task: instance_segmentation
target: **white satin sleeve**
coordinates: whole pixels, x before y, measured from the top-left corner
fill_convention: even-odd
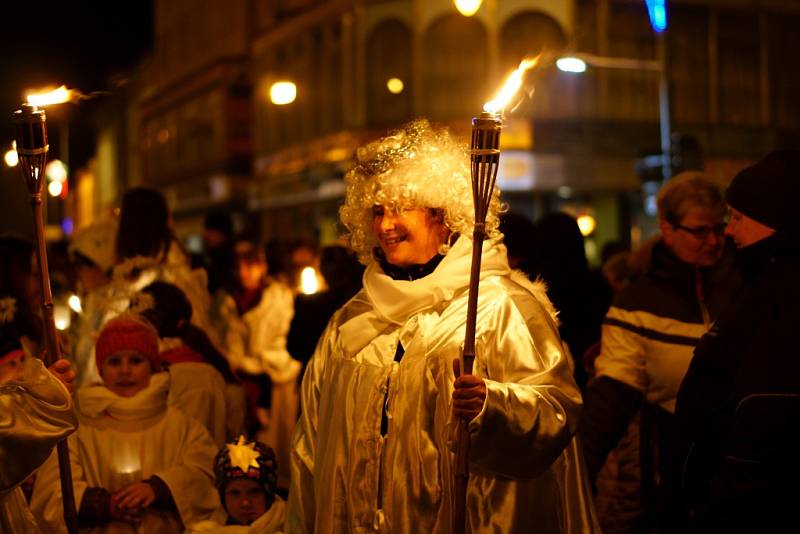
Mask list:
[[[470,461],[491,473],[516,479],[535,478],[548,469],[570,443],[576,428],[582,402],[580,393],[574,381],[568,358],[563,348],[554,319],[540,302],[527,293],[498,301],[495,311],[480,328],[483,333],[477,343],[476,368],[487,384],[487,395],[483,411],[470,422],[471,442]]]
[[[29,356],[24,363],[22,380],[6,382],[0,386],[0,460],[0,496],[11,490],[23,481],[48,458],[52,449],[56,444],[74,431],[77,426],[77,420],[73,410],[72,398],[66,388],[54,377],[47,370],[41,360]]]

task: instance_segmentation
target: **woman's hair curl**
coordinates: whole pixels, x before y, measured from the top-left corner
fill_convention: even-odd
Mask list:
[[[379,244],[372,228],[374,206],[380,205],[401,211],[413,207],[431,208],[442,211],[444,223],[452,233],[471,235],[474,223],[474,213],[469,153],[466,143],[454,137],[444,128],[435,129],[424,119],[418,119],[384,137],[359,148],[357,152],[357,164],[345,176],[346,190],[345,203],[340,209],[341,221],[348,231],[345,237],[364,265],[373,261],[373,250]],[[486,218],[486,235],[492,238],[499,236],[499,214],[502,210],[498,189],[495,187]],[[445,243],[438,252],[445,254],[449,249],[449,243]]]

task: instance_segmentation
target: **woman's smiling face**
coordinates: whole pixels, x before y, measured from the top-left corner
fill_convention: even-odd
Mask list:
[[[377,205],[372,208],[373,220],[373,230],[380,246],[390,264],[400,267],[406,267],[418,264],[425,264],[437,254],[440,246],[444,244],[449,232],[442,220],[442,216],[430,209],[414,207],[400,210],[381,205]]]

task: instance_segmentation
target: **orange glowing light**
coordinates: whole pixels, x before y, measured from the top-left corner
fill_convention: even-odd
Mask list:
[[[62,85],[56,89],[42,92],[31,92],[26,95],[26,99],[29,104],[40,107],[68,102],[73,98],[73,91],[66,88],[66,86]]]
[[[499,114],[510,101],[521,87],[524,73],[538,64],[541,55],[538,55],[532,58],[526,58],[521,61],[517,69],[509,76],[501,89],[492,100],[484,104],[484,111],[495,114]]]

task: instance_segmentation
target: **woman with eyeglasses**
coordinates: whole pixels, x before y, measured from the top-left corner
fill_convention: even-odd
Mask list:
[[[679,492],[680,450],[674,430],[674,409],[679,386],[692,358],[694,347],[729,300],[739,281],[724,234],[726,207],[720,188],[707,176],[697,172],[685,172],[673,178],[662,189],[657,198],[660,236],[656,237],[645,270],[625,289],[616,295],[603,323],[600,353],[595,362],[595,376],[586,389],[585,410],[579,427],[590,477],[595,481],[599,516],[604,530],[619,529],[623,531],[657,528],[668,532],[680,530],[682,511]],[[609,454],[622,442],[613,456],[614,470],[610,464],[602,470]],[[604,506],[605,502],[615,502],[614,509]]]

